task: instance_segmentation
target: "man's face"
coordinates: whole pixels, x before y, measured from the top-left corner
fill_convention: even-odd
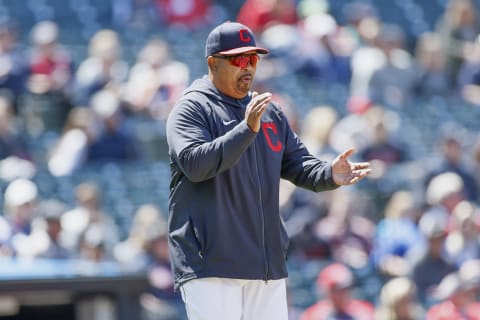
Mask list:
[[[343,312],[347,313],[349,311],[347,309],[351,298],[350,292],[350,288],[346,287],[348,288],[331,288],[328,292],[331,302],[333,306],[336,311]]]
[[[226,56],[216,55],[209,57],[208,61],[210,69],[210,76],[213,83],[222,93],[237,99],[241,99],[247,95],[252,85],[256,70],[256,63],[259,58],[255,51],[250,51],[237,56]]]

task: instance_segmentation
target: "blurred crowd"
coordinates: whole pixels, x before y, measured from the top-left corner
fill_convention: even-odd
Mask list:
[[[98,262],[114,261],[131,270],[146,270],[152,288],[141,298],[147,319],[183,319],[178,294],[173,292],[166,241],[166,203],[135,201],[126,224],[118,224],[114,206],[105,206],[107,193],[96,180],[74,180],[86,169],[99,164],[113,164],[121,171],[124,164],[166,162],[165,121],[178,96],[194,78],[206,72],[203,50],[205,37],[213,25],[224,20],[236,20],[251,27],[261,44],[272,51],[258,65],[255,90],[271,91],[299,136],[313,154],[327,160],[350,146],[356,147],[356,159],[373,163],[373,174],[357,186],[316,194],[293,187],[289,182],[281,181],[281,211],[292,242],[289,251],[291,319],[343,319],[410,320],[423,319],[480,319],[480,196],[480,135],[477,128],[480,117],[480,4],[473,0],[431,0],[439,10],[430,25],[409,29],[390,18],[406,9],[419,14],[408,17],[417,27],[423,1],[393,1],[389,5],[397,8],[388,17],[377,7],[381,1],[250,0],[233,2],[206,0],[109,0],[110,24],[91,30],[86,38],[62,40],[65,25],[50,14],[48,0],[31,9],[36,20],[30,25],[8,13],[8,5],[0,1],[0,6],[0,72],[0,171],[2,210],[0,217],[0,255],[8,258],[85,259]],[[72,12],[86,13],[95,6],[94,1],[70,1]],[[47,192],[46,179],[59,185],[57,193]],[[76,181],[70,190],[60,188],[67,181]],[[168,175],[159,180],[167,187]],[[139,193],[152,192],[147,187]],[[112,192],[123,189],[117,185]]]

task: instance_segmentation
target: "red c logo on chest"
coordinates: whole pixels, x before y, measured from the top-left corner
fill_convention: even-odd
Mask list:
[[[262,123],[262,130],[267,142],[270,149],[275,152],[279,152],[281,151],[283,146],[281,141],[277,139],[275,144],[273,144],[272,138],[270,135],[270,129],[272,132],[273,136],[276,136],[278,133],[277,127],[276,127],[275,123],[271,122],[265,122],[267,123]]]

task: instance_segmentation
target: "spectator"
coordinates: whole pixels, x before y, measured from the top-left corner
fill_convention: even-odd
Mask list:
[[[286,181],[281,180],[280,187],[280,196],[282,214],[289,237],[289,255],[294,255],[299,259],[312,260],[327,259],[331,257],[332,251],[327,242],[323,238],[318,236],[316,230],[318,222],[327,215],[332,199],[332,195],[327,192],[321,196],[312,197],[310,194],[301,188],[297,188]],[[287,195],[289,199],[282,199]]]
[[[448,71],[446,52],[445,51],[439,35],[431,32],[426,32],[420,36],[416,43],[415,59],[416,79],[415,90],[417,95],[420,97],[428,98],[436,96],[442,96],[446,97],[453,93],[455,87],[450,78]]]
[[[424,320],[424,311],[422,305],[418,300],[415,282],[406,277],[398,277],[390,280],[384,284],[381,290],[379,298],[379,303],[376,308],[375,317],[376,320]]]
[[[30,73],[27,85],[28,92],[22,97],[19,108],[25,118],[27,130],[29,134],[35,137],[49,131],[56,133],[63,127],[65,119],[71,107],[70,87],[72,78],[72,63],[70,55],[59,42],[59,29],[57,24],[52,21],[42,21],[33,26],[31,33],[31,38],[33,46],[30,53]]]
[[[374,315],[374,308],[372,304],[366,301],[358,300],[351,296],[351,290],[354,284],[354,278],[352,273],[348,268],[341,264],[337,263],[332,263],[321,271],[317,279],[317,284],[324,294],[324,298],[312,306],[306,309],[300,319],[303,320],[340,320],[344,319],[361,320],[366,320],[373,319]]]
[[[432,179],[442,173],[450,172],[454,173],[460,177],[463,185],[463,190],[460,191],[467,200],[477,201],[478,197],[478,192],[475,178],[472,173],[468,164],[462,155],[464,154],[460,138],[455,136],[460,130],[457,128],[452,128],[447,126],[443,129],[449,132],[439,139],[439,145],[441,149],[440,155],[434,159],[433,163],[430,164],[425,176],[425,186],[428,186]]]
[[[38,257],[51,259],[68,259],[73,257],[72,252],[65,247],[61,241],[62,226],[61,225],[61,217],[64,212],[66,212],[67,208],[66,204],[54,198],[40,201],[38,208],[38,215],[43,220],[42,229],[41,231],[45,233],[46,239],[45,249],[39,252]]]
[[[38,253],[40,249],[39,244],[36,240],[33,233],[33,221],[37,216],[38,189],[36,184],[30,180],[22,178],[18,178],[9,183],[4,192],[4,216],[0,218],[7,227],[4,231],[5,244],[4,248],[8,250],[10,255],[25,257],[35,257]]]
[[[297,3],[297,11],[299,16],[301,17],[305,17],[313,14],[329,12],[330,8],[330,3],[326,0],[298,0]]]
[[[426,315],[426,320],[440,320],[463,319],[476,320],[480,319],[480,303],[476,302],[477,288],[464,280],[458,273],[454,272],[447,275],[443,278],[436,289],[435,293],[436,297],[439,302],[429,308]]]
[[[459,276],[461,280],[473,289],[480,289],[480,259],[473,259],[463,262],[458,271]]]
[[[96,115],[100,120],[100,125],[99,129],[92,138],[87,150],[87,163],[93,163],[115,161],[129,161],[139,159],[140,156],[136,146],[135,136],[128,126],[127,119],[123,113],[121,102],[116,93],[110,90],[105,89],[96,93],[91,100],[91,107]]]
[[[381,27],[381,21],[374,15],[366,13],[362,14],[362,10],[356,10],[354,7],[351,11],[353,16],[360,16],[351,23],[346,28],[352,30],[352,33],[358,35],[359,42],[351,57],[351,81],[349,85],[350,95],[354,98],[358,97],[362,99],[368,99],[369,95],[369,85],[371,78],[375,71],[385,64],[386,58],[385,53],[380,49],[378,45]],[[351,3],[363,6],[357,2]]]
[[[367,34],[370,32],[376,32],[375,28],[369,30],[365,29],[366,26],[361,24],[371,19],[378,20],[378,13],[376,8],[372,3],[361,1],[355,0],[344,4],[341,8],[341,11],[338,15],[339,20],[344,21],[345,26],[348,28],[351,33],[355,34],[355,36],[361,44],[370,40],[371,40],[370,35]]]
[[[43,89],[46,91],[53,91],[66,89],[70,82],[72,74],[72,63],[71,58],[68,52],[59,42],[59,28],[56,22],[50,21],[42,21],[34,25],[31,31],[31,39],[33,46],[31,50],[30,63],[30,71],[33,76],[44,76],[40,82],[44,85]]]
[[[459,267],[466,261],[480,258],[480,239],[478,235],[479,231],[479,210],[476,204],[466,201],[462,201],[456,205],[452,213],[452,229],[449,233],[446,240],[446,250],[449,258],[455,265]]]
[[[414,264],[412,271],[412,280],[417,284],[420,301],[425,304],[430,304],[434,299],[433,295],[435,286],[448,274],[456,270],[455,266],[447,259],[445,249],[445,241],[447,234],[445,221],[433,215],[424,215],[419,222],[420,229],[428,241],[426,250],[422,257]]]
[[[31,232],[31,222],[35,214],[35,204],[37,200],[38,193],[38,189],[34,182],[26,179],[17,179],[9,183],[4,193],[4,209],[6,214],[6,218],[10,223],[12,235],[19,233],[27,235]]]
[[[136,210],[132,225],[126,240],[119,243],[115,246],[114,253],[116,260],[121,262],[126,268],[133,270],[146,270],[149,281],[149,287],[147,291],[140,299],[144,314],[144,319],[149,320],[175,320],[180,319],[180,314],[184,314],[184,310],[179,293],[174,291],[173,286],[173,276],[170,267],[170,260],[168,255],[167,236],[166,238],[167,223],[162,211],[155,204],[146,204],[141,206]]]
[[[15,115],[13,104],[13,98],[9,95],[0,95],[0,160],[3,160],[9,157],[13,157],[17,159],[32,160],[32,155],[27,145],[27,138],[22,130],[20,122]]]
[[[190,30],[198,29],[204,27],[210,23],[212,18],[213,18],[211,0],[154,0],[162,23],[166,26],[172,27],[183,28]]]
[[[295,1],[291,0],[246,0],[239,10],[237,17],[237,21],[245,25],[248,25],[255,34],[260,34],[268,27],[273,25],[282,23],[283,24],[295,25],[298,21]]]
[[[336,77],[341,75],[339,71],[334,68],[339,64],[340,60],[336,58],[335,54],[331,45],[333,36],[337,31],[338,27],[334,17],[326,13],[319,13],[307,17],[302,21],[301,26],[303,41],[300,41],[296,47],[296,60],[293,59],[295,71],[312,79],[321,84],[325,84],[331,81],[336,81]],[[347,61],[346,65],[349,67]]]
[[[386,58],[385,63],[376,70],[373,73],[369,83],[369,98],[375,103],[393,107],[403,107],[411,101],[414,93],[415,74],[412,56],[406,49],[405,36],[404,32],[399,26],[384,24],[381,28],[378,45],[383,52]]]
[[[87,261],[98,263],[103,262],[113,261],[113,258],[111,254],[111,244],[107,243],[108,239],[107,239],[102,226],[96,223],[94,223],[87,226],[85,230],[82,233],[79,238],[78,251],[78,258],[83,259]]]
[[[24,93],[25,89],[25,86],[29,71],[27,59],[23,52],[19,47],[20,43],[17,38],[18,27],[16,22],[8,20],[0,23],[0,59],[1,63],[0,74],[0,88],[7,90],[13,97],[12,102],[13,108],[12,112],[16,114],[18,113],[17,106],[17,97]]]
[[[105,251],[110,255],[114,245],[118,242],[119,236],[119,232],[117,226],[111,216],[102,209],[101,196],[101,191],[98,185],[93,182],[83,182],[75,187],[75,197],[76,203],[75,207],[63,214],[61,218],[61,224],[64,231],[62,240],[69,250],[79,250],[81,243],[81,239],[85,240],[84,243],[96,246],[104,246]],[[84,236],[88,230],[91,230],[89,234]]]
[[[361,159],[365,161],[375,161],[378,168],[382,167],[386,170],[390,165],[399,164],[407,160],[407,154],[406,149],[400,140],[397,134],[398,129],[392,123],[392,119],[398,119],[398,116],[392,112],[388,112],[379,106],[371,107],[367,115],[370,125],[373,129],[371,142],[363,148],[360,152]]]
[[[171,48],[168,42],[160,38],[154,38],[143,47],[138,55],[135,65],[131,68],[123,97],[129,110],[135,114],[145,114],[148,118],[152,118],[165,121],[174,103],[179,97],[182,91],[186,88],[190,75],[189,69],[187,65],[177,60],[173,57]]]
[[[472,170],[474,178],[475,176],[475,181],[477,188],[477,190],[480,190],[480,135],[477,135],[474,140],[474,144],[471,151],[472,152],[471,157],[473,165],[472,164],[473,169]]]
[[[117,32],[107,29],[102,29],[94,34],[89,43],[88,52],[89,56],[85,60],[81,62],[75,74],[75,104],[85,106],[89,104],[92,96],[97,92],[103,89],[107,88],[114,91],[119,91],[126,80],[128,71],[128,64],[121,58],[122,47]]]
[[[465,199],[464,194],[463,182],[460,176],[452,172],[445,172],[434,177],[429,184],[426,193],[426,199],[430,207],[424,214],[433,216],[438,220],[442,220],[446,225],[448,231],[450,231],[452,227],[453,217],[453,211],[458,204]]]
[[[384,218],[378,222],[372,248],[371,255],[373,263],[380,275],[387,277],[405,276],[409,274],[416,257],[422,250],[425,246],[424,236],[417,227],[415,219],[415,213],[416,207],[414,197],[411,191],[399,190],[392,194],[384,210]]]
[[[475,106],[480,106],[480,40],[478,36],[474,42],[465,44],[465,55],[461,63],[458,67],[458,73],[455,79],[457,88],[462,99],[466,102]]]
[[[325,105],[321,105],[310,108],[304,119],[301,130],[302,140],[310,152],[315,155],[327,159],[332,159],[335,153],[329,143],[329,137],[333,128],[339,117],[338,113],[333,106]]]
[[[320,218],[314,226],[313,231],[316,238],[320,239],[320,243],[325,243],[329,248],[331,256],[334,260],[354,269],[361,269],[367,267],[372,244],[372,240],[376,226],[366,217],[372,206],[366,198],[361,196],[357,190],[355,194],[346,190],[338,190],[332,195],[330,206],[326,217]]]
[[[329,133],[329,143],[335,152],[342,149],[347,145],[353,145],[357,150],[361,150],[367,146],[372,139],[373,131],[368,120],[368,113],[372,105],[369,101],[362,101],[357,105],[353,104],[355,106],[348,110],[350,112],[339,118]]]
[[[10,234],[10,227],[8,222],[3,216],[0,216],[0,258],[7,257],[9,257],[13,255],[12,249],[9,242]]]
[[[146,250],[148,239],[152,237],[150,234],[156,234],[166,228],[166,222],[160,209],[156,206],[152,204],[144,204],[138,208],[135,212],[128,236],[125,240],[115,245],[114,251],[114,255],[117,260],[128,268],[137,269],[146,268],[149,263]]]
[[[480,31],[480,21],[478,18],[478,12],[474,1],[470,0],[449,0],[444,12],[437,21],[436,30],[441,37],[441,41],[444,45],[444,51],[446,52],[449,72],[451,79],[456,79],[460,65],[463,63],[464,55],[466,51],[466,44],[475,40]]]
[[[298,62],[302,60],[302,52],[299,47],[304,44],[299,26],[293,24],[277,23],[265,28],[259,35],[259,42],[269,48],[269,55],[263,59],[262,64],[266,64],[260,69],[262,72],[258,79],[263,82],[268,81],[269,78],[291,73],[295,69]]]
[[[293,61],[297,63],[296,72],[306,76],[322,86],[331,83],[348,84],[351,78],[350,61],[354,43],[345,29],[340,27],[331,15],[324,13],[319,13],[305,18],[302,24],[304,38],[295,48],[296,57]]]
[[[100,128],[100,120],[91,108],[83,107],[75,107],[70,110],[63,131],[48,152],[47,157],[47,164],[49,172],[55,177],[67,176],[71,175],[85,164],[87,156],[88,149]]]
[[[112,0],[112,21],[116,30],[122,30],[122,33],[128,30],[133,31],[134,35],[137,32],[146,32],[147,29],[155,27],[159,24],[159,18],[155,2],[148,0]]]
[[[148,277],[150,286],[147,294],[142,297],[142,304],[145,308],[148,320],[173,320],[177,319],[184,314],[184,307],[179,293],[174,291],[173,282],[173,277],[170,265],[170,261],[168,247],[167,229],[163,228],[147,234],[146,251],[148,255],[149,261],[147,268]]]

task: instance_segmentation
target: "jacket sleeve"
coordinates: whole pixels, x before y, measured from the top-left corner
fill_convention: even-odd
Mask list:
[[[224,135],[215,138],[211,128],[213,123],[212,114],[208,113],[205,108],[190,100],[184,100],[174,107],[167,120],[167,140],[171,157],[188,179],[194,182],[198,182],[212,178],[218,174],[230,168],[238,162],[244,152],[256,137],[256,133],[252,132],[244,120],[239,123]]]
[[[331,190],[337,188],[338,186],[333,179],[331,164],[314,157],[287,124],[285,142],[285,150],[282,162],[282,178],[286,179],[298,186],[317,192]],[[288,123],[286,118],[282,115],[284,123]]]

